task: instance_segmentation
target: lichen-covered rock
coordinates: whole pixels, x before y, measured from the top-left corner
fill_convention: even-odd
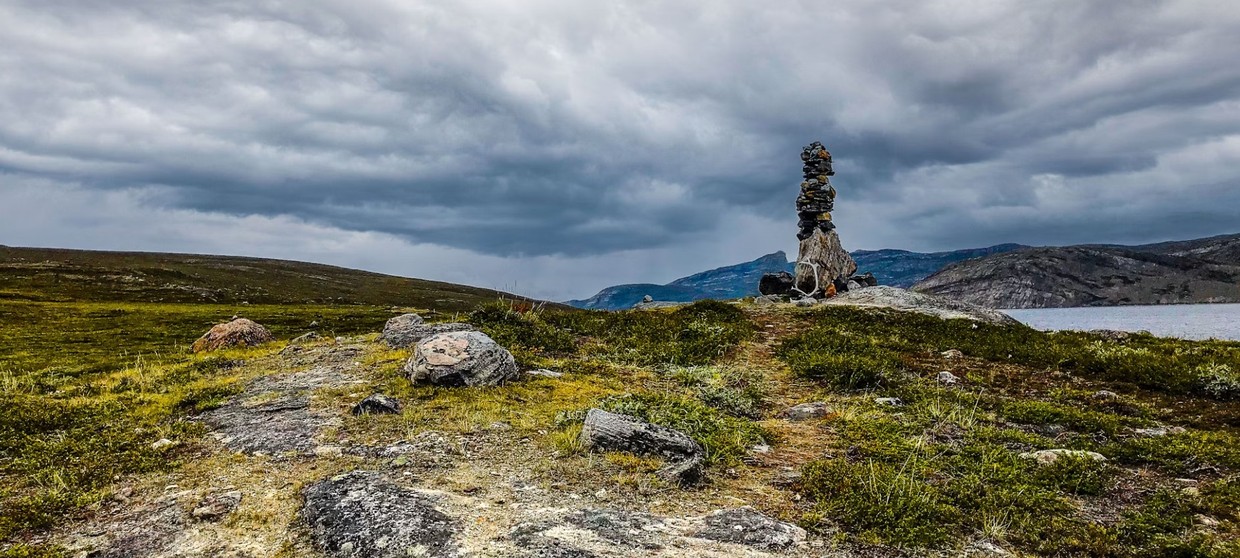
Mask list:
[[[245,318],[236,318],[229,322],[215,325],[192,345],[193,352],[213,351],[223,348],[245,346],[255,346],[275,340],[272,334],[263,326]]]
[[[402,411],[403,407],[400,401],[395,398],[381,394],[372,394],[364,399],[352,408],[352,415],[379,414],[398,414]]]
[[[826,416],[830,410],[826,402],[811,402],[794,406],[788,409],[784,412],[784,416],[788,419],[794,421],[800,421],[809,420]]]
[[[497,385],[515,377],[520,373],[510,352],[483,333],[475,331],[460,331],[435,334],[418,342],[414,356],[406,363],[405,371],[412,382],[426,381],[437,385],[468,386]]]
[[[716,541],[740,544],[766,550],[780,550],[785,549],[805,540],[807,531],[797,526],[771,518],[747,506],[741,508],[727,509],[714,512],[701,519],[701,527],[693,532],[692,536]]]
[[[643,455],[659,456],[670,464],[658,473],[662,477],[683,484],[692,484],[698,482],[702,474],[702,462],[705,452],[701,445],[682,432],[662,426],[651,424],[634,417],[610,412],[599,409],[590,409],[587,413],[580,437],[583,447],[605,451],[620,451]]]
[[[1031,452],[1026,452],[1018,455],[1022,458],[1035,460],[1042,465],[1048,465],[1056,462],[1061,458],[1072,458],[1076,459],[1087,458],[1096,461],[1103,462],[1107,460],[1105,456],[1095,452],[1083,450],[1059,449],[1047,449]]]
[[[458,521],[437,509],[433,498],[424,493],[399,486],[377,472],[354,471],[312,484],[303,490],[302,518],[308,527],[315,546],[332,558],[405,558],[411,556],[431,558],[453,558],[461,555],[456,538],[462,527]]]
[[[217,520],[233,512],[241,503],[243,496],[242,492],[233,490],[210,493],[192,510],[191,515],[196,519],[208,521]]]
[[[412,346],[426,338],[436,334],[461,331],[470,331],[474,330],[472,325],[461,323],[443,323],[431,324],[425,323],[421,316],[411,313],[393,317],[387,321],[379,339],[383,343],[393,348],[407,348]]]

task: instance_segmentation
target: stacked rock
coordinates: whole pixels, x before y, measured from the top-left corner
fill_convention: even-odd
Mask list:
[[[828,178],[835,174],[833,169],[831,155],[820,142],[815,141],[808,146],[804,147],[801,154],[804,180],[801,184],[801,193],[797,199],[798,223],[799,231],[797,236],[800,241],[810,237],[815,229],[828,232],[835,228],[831,219],[836,193]]]

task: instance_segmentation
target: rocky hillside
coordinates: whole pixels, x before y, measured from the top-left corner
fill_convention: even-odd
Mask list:
[[[1240,302],[1240,234],[1203,239],[1136,246],[1094,245],[1028,248],[966,261],[952,265],[916,284],[914,290],[942,295],[993,308],[1027,308],[1228,302]]]
[[[880,285],[884,285],[907,288],[951,264],[962,261],[994,254],[1009,252],[1024,247],[1017,244],[1001,244],[991,247],[940,252],[924,253],[887,249],[874,251],[860,250],[851,253],[861,273],[868,271],[874,274]]]
[[[525,300],[520,297],[492,290],[441,282],[400,277],[313,263],[245,257],[135,252],[122,252],[10,247],[0,246],[0,300],[55,301],[92,301],[238,304],[352,304],[382,306],[409,306],[457,312],[502,297],[514,300]]]
[[[567,305],[588,309],[617,310],[630,308],[648,295],[657,301],[686,302],[707,299],[725,300],[758,295],[758,281],[765,272],[794,271],[794,264],[789,262],[785,252],[779,251],[745,263],[713,269],[676,280],[666,285],[646,284],[625,284],[606,288],[588,299],[566,301]],[[985,248],[929,253],[922,253],[900,250],[856,251],[851,253],[861,273],[870,272],[884,285],[906,288],[949,264],[972,258],[1014,250],[1022,247],[1015,244],[1004,244]]]

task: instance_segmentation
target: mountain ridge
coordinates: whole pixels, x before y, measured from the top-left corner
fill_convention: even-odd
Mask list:
[[[684,277],[663,285],[645,283],[617,285],[605,288],[590,298],[566,301],[568,305],[580,308],[614,310],[630,308],[649,294],[654,300],[672,302],[690,302],[703,299],[731,299],[755,296],[759,280],[764,273],[794,270],[795,264],[788,262],[785,251],[778,251],[747,262],[716,268]],[[858,265],[859,272],[872,272],[881,284],[906,288],[952,262],[1024,248],[1016,244],[1001,244],[990,247],[928,253],[923,253],[892,249],[876,250],[860,250],[851,253]]]
[[[1240,234],[1131,246],[1104,244],[1091,244],[1057,247],[1031,247],[951,264],[914,285],[914,290],[946,296],[993,308],[1047,308],[1089,306],[1240,302]]]

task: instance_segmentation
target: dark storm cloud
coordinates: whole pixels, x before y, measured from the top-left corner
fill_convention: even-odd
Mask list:
[[[874,240],[917,248],[974,245],[995,241],[1050,242],[1108,241],[1225,232],[1240,222],[1236,167],[1240,126],[1240,11],[1219,2],[855,2],[833,7],[826,3],[672,2],[407,2],[320,0],[293,2],[9,2],[0,7],[0,172],[112,190],[143,189],[145,203],[237,215],[291,216],[331,227],[395,234],[407,240],[500,255],[582,255],[660,247],[727,226],[722,216],[738,212],[791,220],[800,145],[821,138],[836,153],[842,199],[865,205]]]

